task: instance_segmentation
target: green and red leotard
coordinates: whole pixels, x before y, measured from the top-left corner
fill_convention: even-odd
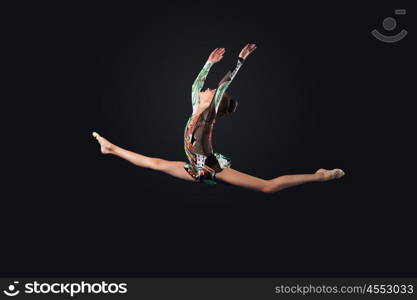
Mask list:
[[[214,125],[217,119],[234,112],[237,106],[237,101],[228,97],[224,97],[225,92],[228,87],[243,63],[243,59],[239,57],[236,67],[232,72],[228,72],[225,77],[221,80],[211,103],[203,112],[197,114],[197,109],[199,105],[199,93],[203,87],[206,78],[213,63],[209,61],[207,61],[195,80],[192,86],[192,104],[193,112],[186,125],[184,135],[184,149],[189,162],[184,165],[185,170],[197,181],[209,184],[215,184],[215,174],[231,166],[231,160],[225,156],[219,153],[214,153],[212,145],[212,136]]]

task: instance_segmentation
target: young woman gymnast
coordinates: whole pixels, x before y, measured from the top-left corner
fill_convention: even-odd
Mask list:
[[[92,133],[99,143],[103,154],[112,154],[122,158],[140,167],[160,171],[175,177],[194,182],[203,182],[209,184],[216,184],[216,180],[220,180],[229,184],[266,193],[273,193],[289,187],[295,186],[310,182],[321,182],[341,178],[345,173],[340,169],[327,170],[322,168],[311,174],[285,175],[270,179],[263,179],[240,172],[231,168],[231,160],[222,154],[213,152],[212,141],[212,135],[214,126],[217,120],[236,111],[237,101],[230,96],[226,91],[232,81],[247,58],[256,48],[256,44],[247,44],[239,54],[237,64],[233,71],[227,73],[218,85],[217,89],[208,88],[201,92],[203,85],[211,67],[222,59],[225,52],[225,48],[217,48],[212,51],[205,64],[192,85],[192,113],[186,125],[184,135],[184,149],[189,162],[171,161],[159,158],[145,156],[122,148],[113,144],[96,132]]]

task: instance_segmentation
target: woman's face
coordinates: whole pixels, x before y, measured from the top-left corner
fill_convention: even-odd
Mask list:
[[[199,94],[200,102],[203,106],[204,105],[208,106],[211,102],[215,94],[216,90],[217,89],[213,89],[207,88],[206,90],[202,91]]]

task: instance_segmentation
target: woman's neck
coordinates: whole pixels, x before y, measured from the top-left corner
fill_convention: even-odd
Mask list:
[[[200,114],[210,106],[210,102],[209,104],[204,104],[200,103],[196,110],[194,114]]]

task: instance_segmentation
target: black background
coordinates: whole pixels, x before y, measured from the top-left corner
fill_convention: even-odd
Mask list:
[[[409,8],[407,16],[396,16],[398,27],[391,35],[404,27],[410,34],[398,44],[385,44],[372,37],[370,31],[376,28],[383,33],[382,20],[393,15],[396,8],[408,8],[407,3],[319,2],[304,1],[291,4],[252,2],[163,3],[154,1],[146,4],[74,4],[32,5],[2,9],[7,21],[3,38],[7,68],[2,109],[3,195],[1,199],[1,274],[112,275],[319,275],[416,274],[415,217],[414,118],[415,28],[411,23],[413,13]],[[238,52],[249,41],[259,46],[241,69],[228,91],[240,102],[237,113],[217,123],[214,138],[215,151],[231,157],[233,168],[265,179],[285,174],[312,172],[321,167],[344,169],[347,175],[339,181],[306,185],[269,195],[220,184],[213,186],[193,184],[152,171],[138,168],[116,157],[102,156],[90,132],[95,130],[122,147],[147,155],[175,160],[186,160],[183,150],[183,129],[191,111],[190,87],[213,47],[226,47],[226,57],[210,71],[207,86],[214,88],[223,75],[235,65]]]

